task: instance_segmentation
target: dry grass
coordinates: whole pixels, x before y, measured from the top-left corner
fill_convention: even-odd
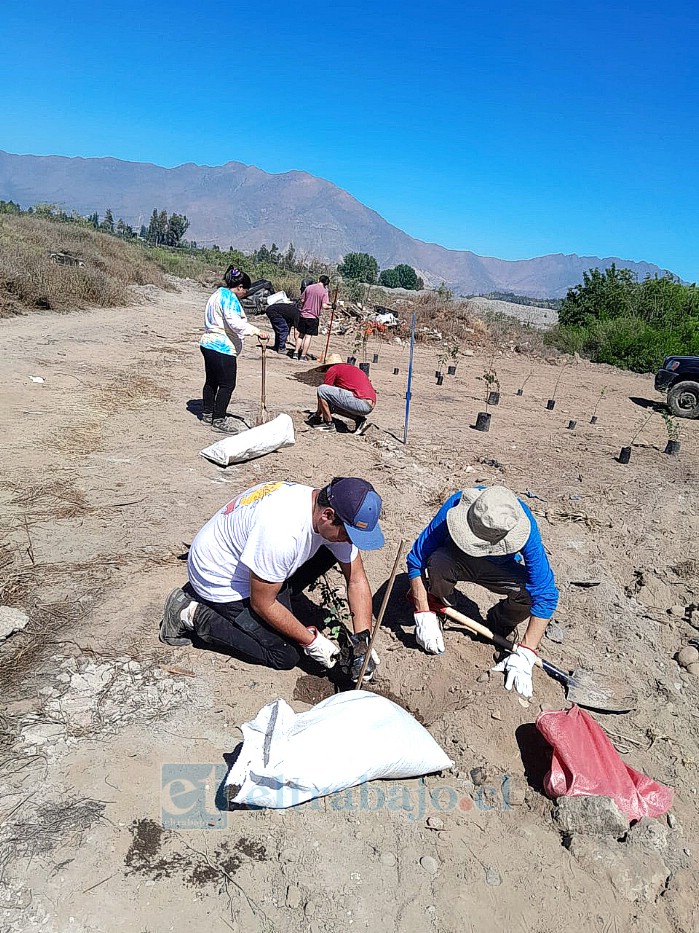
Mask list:
[[[51,433],[47,439],[47,445],[71,457],[78,457],[105,449],[106,444],[105,431],[107,422],[90,419],[84,421],[69,423],[60,429]]]
[[[66,311],[94,306],[110,307],[129,302],[126,286],[149,284],[165,287],[166,282],[162,271],[139,246],[77,224],[53,222],[39,217],[2,215],[0,219],[0,317],[25,313],[35,309]],[[82,260],[83,266],[59,265],[52,261],[51,254],[56,252],[68,254]]]
[[[56,479],[44,485],[30,485],[21,490],[16,484],[2,484],[11,494],[6,506],[16,515],[30,518],[31,522],[77,517],[86,514],[90,509],[84,494],[77,490],[72,482],[68,480]]]
[[[101,389],[97,405],[109,414],[116,414],[126,409],[132,409],[155,400],[162,400],[167,397],[167,393],[163,386],[150,377],[143,376],[137,370],[125,373],[117,380]]]

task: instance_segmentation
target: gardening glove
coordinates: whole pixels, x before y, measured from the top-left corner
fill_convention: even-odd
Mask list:
[[[514,684],[516,692],[525,699],[530,699],[533,695],[532,671],[537,659],[537,652],[518,644],[513,652],[492,668],[492,672],[505,672],[505,687],[509,692]]]
[[[303,648],[305,654],[319,663],[324,667],[328,669],[332,668],[335,664],[339,655],[340,651],[339,647],[333,642],[321,633],[314,627],[309,627],[308,630],[316,635],[314,640],[308,645]]]
[[[443,637],[441,627],[437,615],[433,612],[418,612],[414,613],[416,639],[419,645],[427,652],[433,654],[442,654],[445,650]]]

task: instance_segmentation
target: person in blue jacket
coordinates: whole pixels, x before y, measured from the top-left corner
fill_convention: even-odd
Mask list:
[[[505,597],[489,613],[490,626],[499,634],[507,637],[521,622],[528,621],[525,633],[510,655],[494,669],[506,673],[506,689],[514,688],[524,697],[532,697],[532,672],[537,656],[536,649],[558,604],[558,592],[536,521],[529,508],[508,489],[501,486],[471,488],[452,495],[418,537],[407,557],[411,596],[415,609],[416,641],[428,653],[444,653],[444,643],[442,631],[437,615],[430,608],[427,594],[445,605],[452,605],[454,588],[458,582],[472,582]]]

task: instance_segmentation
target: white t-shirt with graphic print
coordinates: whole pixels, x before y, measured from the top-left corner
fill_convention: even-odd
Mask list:
[[[250,597],[250,570],[266,582],[281,583],[285,581],[324,544],[341,563],[350,563],[357,557],[358,549],[350,543],[330,543],[314,532],[312,522],[312,487],[288,482],[261,483],[242,493],[211,518],[193,540],[188,557],[189,582],[200,596],[213,602],[225,603]]]

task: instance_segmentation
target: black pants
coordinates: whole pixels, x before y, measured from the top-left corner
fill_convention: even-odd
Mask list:
[[[298,644],[288,640],[252,610],[249,599],[224,603],[216,603],[203,599],[188,582],[183,590],[199,604],[194,615],[194,627],[197,638],[214,649],[233,655],[251,663],[264,665],[274,669],[287,670],[295,667],[301,657]],[[277,598],[291,612],[291,597],[300,593],[336,563],[336,557],[323,545],[317,553],[298,569],[283,587]]]
[[[205,382],[203,390],[203,415],[212,414],[214,419],[220,419],[225,418],[228,404],[236,385],[237,369],[237,360],[236,356],[225,354],[202,346],[200,348],[204,358],[205,370]]]
[[[290,303],[279,303],[269,307],[266,312],[275,335],[275,339],[273,351],[280,352],[284,350],[288,336],[290,326],[297,327],[299,313],[297,305]]]

